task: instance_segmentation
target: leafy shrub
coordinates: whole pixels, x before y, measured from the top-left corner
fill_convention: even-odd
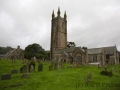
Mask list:
[[[110,72],[108,71],[101,71],[101,73],[100,71],[101,75],[112,76],[113,75],[111,70]]]

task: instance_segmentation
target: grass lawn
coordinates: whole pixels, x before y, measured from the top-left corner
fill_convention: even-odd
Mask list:
[[[36,65],[35,72],[30,72],[30,77],[28,78],[21,78],[20,67],[23,65],[21,60],[17,60],[16,63],[12,63],[12,61],[10,60],[0,60],[0,77],[2,74],[9,73],[10,73],[12,69],[17,69],[19,72],[16,74],[12,74],[12,76],[11,80],[0,80],[0,90],[120,90],[120,75],[119,71],[120,69],[120,65],[116,65],[108,66],[108,68],[109,72],[112,68],[112,66],[115,70],[112,77],[106,76],[100,74],[100,71],[105,70],[102,68],[97,68],[97,66],[93,66],[89,65],[90,66],[85,66],[78,68],[67,68],[67,64],[65,64],[63,69],[59,68],[56,70],[49,71],[48,66],[51,64],[48,62],[43,62],[43,70],[42,72],[38,72],[38,64],[36,61]],[[87,74],[89,73],[90,72],[92,73],[92,77],[91,82],[86,83]],[[21,86],[12,87],[12,86],[20,84]]]

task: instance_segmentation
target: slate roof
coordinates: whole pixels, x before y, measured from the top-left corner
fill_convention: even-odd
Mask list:
[[[67,57],[72,57],[69,53],[63,52],[65,53]]]
[[[4,54],[0,54],[0,57],[6,57],[10,55],[14,50],[10,50],[8,53]]]
[[[114,52],[115,46],[112,46],[108,47],[104,47],[106,52],[106,55],[110,54],[114,54]]]
[[[72,48],[60,49],[54,51],[53,53],[61,53],[66,52],[67,53],[71,53],[77,49],[79,48],[80,49],[84,52],[86,51],[80,47],[72,47]]]
[[[14,50],[10,50],[6,55],[7,56],[11,55],[13,51],[14,53],[15,50],[14,48]]]
[[[91,54],[98,54],[102,53],[102,49],[104,48],[106,52],[106,55],[114,54],[114,52],[115,46],[108,46],[110,47],[106,47],[96,48],[88,49],[88,53]]]
[[[98,54],[102,53],[102,48],[91,48],[93,49],[88,49],[88,54]]]
[[[106,55],[110,55],[115,53],[114,52],[115,46],[108,46],[110,47],[106,47],[96,48],[92,48],[87,50],[88,52],[88,54],[98,54],[102,53],[102,49],[104,48],[106,52]],[[73,47],[73,48],[59,49],[54,51],[53,53],[57,53],[55,54],[60,53],[66,52],[64,53],[73,53],[73,51],[77,49],[78,48],[79,48],[84,52],[86,51],[82,48],[78,47]]]

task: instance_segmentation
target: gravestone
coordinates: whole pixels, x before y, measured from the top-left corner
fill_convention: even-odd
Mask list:
[[[12,63],[15,63],[15,59],[12,59]]]
[[[107,65],[104,66],[105,71],[107,71]]]
[[[18,73],[18,70],[11,70],[11,74],[13,74]]]
[[[34,68],[34,72],[35,70],[35,62],[33,61],[32,60],[29,64],[28,70],[29,70],[30,73],[30,70],[32,64]]]
[[[76,68],[75,64],[74,66],[73,64],[73,68]]]
[[[54,62],[52,60],[50,67],[49,65],[49,70],[52,70],[54,66]]]
[[[58,67],[61,67],[61,60],[63,59],[59,59],[58,62]]]
[[[73,68],[72,64],[71,66],[70,64],[70,68]]]
[[[109,73],[110,78],[113,74],[112,73],[112,69]]]
[[[13,63],[15,63],[15,56],[11,56],[12,62]]]
[[[41,62],[38,66],[38,71],[42,71],[43,70],[43,66]]]
[[[98,64],[98,68],[101,68],[103,66],[100,64]]]
[[[23,73],[27,73],[27,67],[28,66],[24,65],[20,68],[20,72]]]
[[[100,68],[104,66],[102,65],[101,63],[99,66]]]
[[[22,76],[22,78],[28,78],[29,77],[29,73],[23,73]]]
[[[100,64],[98,64],[98,69],[100,66]]]
[[[82,63],[82,66],[85,66],[85,63]]]
[[[115,71],[113,67],[112,70],[113,73]]]
[[[68,65],[67,68],[73,68],[73,66],[72,65]]]
[[[63,59],[61,59],[60,63],[59,63],[61,68],[64,68],[64,63],[65,63]],[[57,64],[58,64],[58,63],[57,62]]]
[[[33,72],[34,70],[34,68],[32,64],[30,67],[30,72]]]
[[[66,67],[69,68],[69,65]]]
[[[4,74],[1,76],[1,80],[7,80],[11,79],[11,74]]]
[[[87,82],[91,81],[91,80],[92,75],[90,71],[87,76]]]
[[[52,70],[52,65],[49,66],[49,71]]]
[[[52,60],[51,65],[54,66],[54,61],[53,62]]]
[[[80,67],[80,63],[78,62],[77,61],[75,66],[77,67]]]
[[[54,65],[54,70],[57,70],[58,66],[57,62],[55,62]]]

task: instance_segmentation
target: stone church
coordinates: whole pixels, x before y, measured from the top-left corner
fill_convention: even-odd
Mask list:
[[[24,53],[22,49],[21,50],[20,46],[17,46],[17,48],[10,51],[6,54],[6,57],[10,59],[18,59],[19,60],[24,59]]]
[[[57,15],[56,17],[53,10],[51,24],[51,41],[50,54],[50,58],[51,60],[55,60],[57,61],[61,59],[62,59],[69,63],[73,63],[73,62],[77,65],[84,64],[84,65],[89,63],[98,62],[102,65],[108,64],[112,65],[110,64],[119,64],[119,56],[118,51],[116,45],[114,46],[103,47],[97,48],[93,48],[89,49],[86,47],[79,47],[67,48],[67,16],[65,11],[64,16],[65,17],[61,17],[60,14],[61,13],[59,7],[58,10]]]

